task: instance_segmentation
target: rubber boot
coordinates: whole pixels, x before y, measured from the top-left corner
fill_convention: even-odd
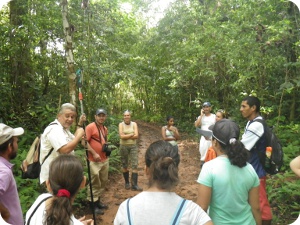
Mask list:
[[[123,176],[125,181],[125,189],[128,189],[126,190],[130,189],[129,176],[129,171],[125,172],[123,172]]]
[[[132,173],[131,182],[132,186],[131,187],[132,190],[140,191],[144,190],[137,185],[138,178],[138,174],[136,173]]]
[[[108,205],[103,203],[104,202],[101,202],[100,198],[97,202],[97,207],[102,210],[105,209],[103,210],[108,209]]]
[[[93,202],[88,202],[90,203],[90,207],[93,212],[94,209],[95,214],[102,215],[104,214],[104,211],[102,210],[97,206],[99,204],[96,202],[91,203]]]

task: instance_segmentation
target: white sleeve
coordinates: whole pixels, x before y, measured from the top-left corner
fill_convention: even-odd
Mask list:
[[[242,137],[241,141],[244,145],[246,149],[250,151],[259,139],[264,133],[264,128],[262,123],[253,121],[246,129],[245,132]]]

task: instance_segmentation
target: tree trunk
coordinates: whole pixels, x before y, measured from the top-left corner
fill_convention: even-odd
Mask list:
[[[70,25],[67,18],[68,14],[68,0],[62,0],[61,2],[62,12],[63,26],[65,38],[65,47],[67,68],[67,72],[69,84],[69,88],[70,102],[71,103],[76,106],[76,77],[74,65],[73,48],[72,43],[73,45],[72,38],[72,34],[75,30]]]
[[[27,2],[22,1],[18,0],[10,1],[10,23],[13,28],[10,35],[11,54],[10,55],[10,82],[12,89],[12,102],[14,107],[13,111],[17,114],[24,112],[32,98],[31,89],[29,86],[30,83],[34,82],[31,73],[30,45],[30,42],[28,38],[28,27],[25,26],[23,19],[26,18],[27,13],[28,9],[27,6]]]

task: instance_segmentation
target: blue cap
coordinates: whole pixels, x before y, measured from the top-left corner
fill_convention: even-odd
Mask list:
[[[205,106],[210,107],[211,107],[211,103],[209,102],[204,102],[202,106],[205,107]]]

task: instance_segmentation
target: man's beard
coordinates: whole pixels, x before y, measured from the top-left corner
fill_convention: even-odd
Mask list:
[[[9,156],[10,159],[15,159],[17,155],[17,151],[15,149],[13,145],[12,146],[12,151]]]

